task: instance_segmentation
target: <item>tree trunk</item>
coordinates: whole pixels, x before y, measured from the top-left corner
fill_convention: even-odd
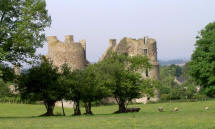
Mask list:
[[[118,107],[119,105],[119,110],[114,113],[126,113],[127,112],[125,104],[125,101],[119,100]]]
[[[44,101],[44,104],[46,108],[47,112],[44,114],[40,116],[52,116],[55,114],[53,112],[55,104],[55,101]]]
[[[74,101],[74,115],[81,115],[80,107],[80,103],[79,100],[75,100],[77,101]]]
[[[62,104],[62,108],[63,114],[65,117],[64,105],[63,104],[63,100],[61,102]]]
[[[91,110],[91,102],[86,102],[85,105],[85,114],[93,115],[91,114],[93,114]]]

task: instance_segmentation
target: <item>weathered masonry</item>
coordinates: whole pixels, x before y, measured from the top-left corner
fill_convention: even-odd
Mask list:
[[[142,39],[140,39],[124,38],[117,44],[116,41],[116,39],[111,39],[109,40],[109,44],[110,44],[108,48],[100,59],[100,61],[107,57],[109,52],[111,51],[119,53],[126,53],[130,56],[141,55],[148,56],[149,59],[151,64],[152,64],[152,68],[149,70],[147,70],[143,73],[142,74],[143,77],[149,77],[158,80],[159,78],[159,66],[157,58],[157,51],[156,40],[155,40],[151,38],[145,37]]]
[[[81,69],[85,68],[88,63],[87,59],[86,58],[86,41],[84,40],[82,40],[78,42],[74,42],[73,36],[71,35],[67,35],[69,36],[65,36],[65,41],[63,42],[59,41],[56,36],[49,36],[47,37],[48,43],[48,53],[46,56],[53,61],[53,64],[58,67],[60,67],[65,63],[69,65],[72,69],[73,70],[77,69]]]

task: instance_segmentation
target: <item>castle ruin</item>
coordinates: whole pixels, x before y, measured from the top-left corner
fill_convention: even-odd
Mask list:
[[[53,64],[58,67],[60,67],[64,64],[66,63],[67,64],[71,67],[72,70],[78,69],[82,69],[86,67],[88,63],[87,59],[86,58],[86,40],[82,40],[78,42],[74,42],[73,36],[71,35],[67,35],[69,36],[65,36],[65,41],[63,42],[59,41],[56,36],[49,36],[47,37],[48,43],[48,53],[46,56],[53,61]]]
[[[65,41],[63,42],[59,41],[56,36],[49,36],[47,37],[48,43],[48,53],[46,56],[53,61],[53,64],[58,67],[60,67],[65,63],[69,65],[72,69],[72,70],[85,68],[89,63],[86,58],[86,41],[82,40],[78,42],[74,42],[73,36],[71,35],[67,35],[69,36],[65,36]],[[108,48],[100,59],[99,61],[101,61],[107,58],[109,52],[111,51],[119,53],[125,53],[129,55],[129,56],[142,55],[147,56],[152,66],[152,68],[142,73],[143,78],[152,78],[156,80],[159,80],[159,66],[157,58],[157,51],[156,40],[155,40],[151,38],[145,37],[142,39],[136,39],[128,38],[124,37],[117,45],[116,39],[110,39],[109,43],[110,43],[109,47]],[[147,101],[147,97],[142,97],[144,98],[136,99],[135,102],[144,103]],[[151,99],[153,101],[159,100],[157,95],[155,98]],[[107,101],[111,102],[112,100],[111,101],[107,100]]]
[[[109,46],[108,48],[100,59],[100,61],[101,61],[107,57],[109,52],[111,51],[119,53],[125,53],[129,55],[129,56],[142,55],[147,56],[152,66],[153,67],[149,70],[147,70],[141,75],[145,78],[147,77],[152,78],[156,80],[159,80],[159,64],[157,58],[157,51],[156,40],[155,40],[151,38],[145,37],[142,39],[136,39],[128,38],[124,37],[117,45],[116,40],[117,39],[110,39],[109,42]]]

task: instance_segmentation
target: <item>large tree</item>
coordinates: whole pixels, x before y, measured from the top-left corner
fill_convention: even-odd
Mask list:
[[[83,85],[83,72],[80,70],[75,70],[71,72],[70,68],[65,65],[67,67],[63,67],[63,73],[65,76],[64,75],[62,81],[60,81],[62,86],[65,87],[66,91],[64,97],[64,99],[68,100],[72,100],[74,103],[74,115],[81,115],[80,104],[82,94],[81,93],[81,89]]]
[[[148,58],[140,55],[134,56],[132,57],[125,54],[110,53],[109,57],[99,63],[100,72],[100,76],[101,80],[105,81],[105,86],[107,86],[111,91],[112,95],[115,99],[117,103],[119,108],[117,112],[115,113],[120,113],[127,112],[127,108],[126,108],[129,101],[132,101],[132,99],[139,98],[143,96],[143,94],[148,94],[153,95],[153,92],[155,89],[154,81],[150,80],[151,79],[142,78],[141,74],[139,73],[148,70],[151,66],[148,60]]]
[[[215,22],[213,22],[206,25],[206,26],[203,30],[202,29],[197,37],[197,40],[195,44],[196,48],[193,54],[192,55],[191,61],[189,62],[190,74],[198,85],[202,86],[204,93],[211,97],[215,97]]]
[[[107,97],[109,89],[103,85],[104,80],[101,80],[97,73],[98,71],[97,64],[92,64],[88,66],[87,67],[87,68],[80,70],[75,70],[71,72],[68,68],[69,67],[63,67],[63,75],[66,75],[62,81],[61,80],[61,85],[63,85],[65,87],[66,91],[65,95],[65,99],[69,100],[73,100],[74,104],[74,115],[81,115],[80,106],[80,101],[82,101],[84,102],[85,110],[85,114],[92,114],[91,106],[93,101],[101,100],[102,98]]]
[[[82,86],[83,86],[81,92],[81,99],[84,103],[85,109],[85,114],[93,114],[91,109],[92,103],[92,102],[101,100],[102,99],[108,96],[110,92],[109,88],[105,86],[104,80],[100,78],[100,74],[97,73],[99,73],[98,64],[91,64],[90,66],[89,64],[87,68],[83,70],[82,83],[83,81]]]
[[[65,91],[64,87],[59,83],[60,73],[58,72],[58,68],[53,66],[52,62],[48,61],[47,59],[43,58],[43,60],[41,64],[37,66],[33,66],[28,72],[19,76],[18,81],[18,89],[20,93],[22,98],[27,99],[29,99],[33,101],[43,101],[47,111],[45,114],[42,115],[46,116],[52,116],[56,100],[57,101],[63,100],[62,99],[62,95]]]
[[[44,30],[45,28],[50,26],[51,22],[51,19],[46,8],[46,4],[45,0],[0,0],[0,62],[5,61],[15,64],[23,62],[27,62],[31,59],[36,57],[35,55],[36,49],[43,46],[43,42],[45,41],[45,37]]]

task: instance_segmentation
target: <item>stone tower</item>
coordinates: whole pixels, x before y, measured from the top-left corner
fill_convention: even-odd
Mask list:
[[[116,40],[117,39],[110,39],[109,42],[109,46],[108,48],[100,59],[100,61],[107,57],[109,52],[109,51],[113,51],[119,53],[126,53],[130,56],[141,55],[148,56],[149,60],[152,65],[152,68],[148,71],[147,69],[144,74],[143,72],[142,75],[144,77],[154,78],[153,79],[159,80],[159,66],[157,58],[157,51],[156,40],[155,40],[151,38],[145,37],[142,39],[138,39],[126,38],[126,37],[122,39],[117,45]]]
[[[45,56],[52,60],[54,65],[58,67],[60,67],[65,63],[69,65],[72,69],[73,70],[77,69],[81,69],[85,68],[88,63],[88,62],[86,59],[86,41],[84,40],[79,41],[81,42],[74,42],[73,36],[71,35],[67,35],[69,36],[65,36],[65,38],[64,42],[59,41],[56,36],[49,36],[47,37],[48,43],[48,54]]]
[[[157,58],[157,51],[156,40],[151,38],[145,37],[142,39],[136,39],[128,38],[124,37],[117,45],[116,40],[117,39],[110,39],[109,42],[109,46],[108,48],[100,59],[101,62],[103,59],[107,58],[109,52],[111,51],[119,53],[125,53],[129,55],[130,56],[141,55],[148,56],[150,62],[152,66],[152,68],[142,73],[143,78],[152,78],[156,80],[158,80],[160,79],[159,68],[159,64]],[[138,103],[145,103],[149,100],[148,99],[145,95],[145,97],[138,99],[132,100]],[[157,101],[159,98],[159,94],[157,90],[155,90],[155,96],[154,98],[150,98],[151,101]],[[104,100],[108,102],[114,101],[109,98],[109,100]]]

